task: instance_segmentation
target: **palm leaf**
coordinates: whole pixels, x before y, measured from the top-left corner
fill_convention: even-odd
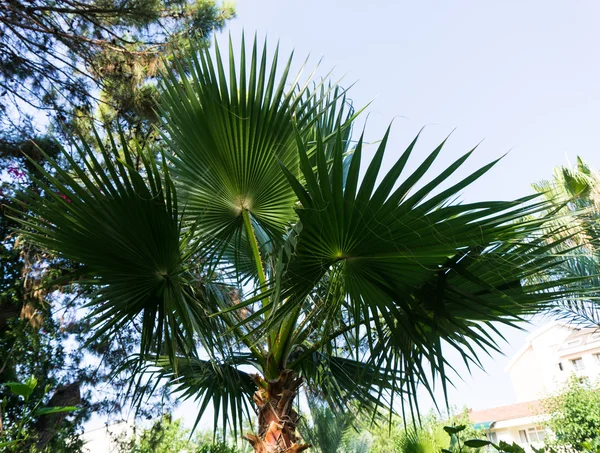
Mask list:
[[[189,234],[181,230],[174,187],[168,175],[145,149],[132,149],[122,135],[118,143],[108,132],[108,146],[98,137],[97,143],[101,153],[101,162],[89,145],[75,145],[78,161],[65,151],[63,156],[72,169],[68,172],[56,161],[47,156],[51,171],[37,167],[48,183],[37,181],[43,192],[29,191],[23,195],[21,203],[27,213],[20,220],[23,234],[38,245],[84,266],[83,277],[78,283],[95,289],[95,296],[90,304],[96,329],[95,338],[125,328],[133,322],[140,322],[142,331],[141,353],[186,351],[192,343],[193,332],[200,330],[196,322],[203,316],[203,308],[189,287],[185,261],[191,249],[187,247]],[[134,161],[138,157],[142,168],[135,168]]]
[[[562,208],[547,227],[548,233],[548,242],[552,247],[548,253],[563,253],[565,258],[547,278],[553,279],[586,277],[581,284],[592,296],[584,300],[573,298],[565,298],[554,305],[551,314],[561,319],[588,327],[600,327],[600,314],[598,310],[598,290],[600,279],[600,270],[598,248],[600,208],[600,175],[578,156],[576,168],[570,168],[562,166],[555,168],[553,179],[533,184],[534,189],[546,198],[560,204]]]
[[[207,410],[211,405],[214,415],[214,433],[220,428],[225,436],[228,429],[232,429],[236,437],[243,424],[244,419],[250,420],[252,409],[252,397],[257,388],[252,375],[238,368],[242,365],[256,366],[255,358],[250,355],[234,354],[223,360],[203,360],[197,357],[178,357],[174,360],[167,357],[160,357],[137,368],[140,383],[145,382],[147,387],[152,389],[161,384],[166,384],[172,394],[182,400],[193,400],[199,403],[199,409],[193,429],[194,430]],[[137,393],[133,401],[141,399],[144,395]],[[134,358],[134,366],[139,360]]]
[[[315,352],[294,363],[293,368],[298,369],[305,380],[309,392],[318,396],[321,400],[326,401],[333,410],[339,413],[359,413],[364,416],[373,416],[379,409],[394,410],[389,405],[393,382],[402,378],[402,376],[394,376],[384,367],[379,367],[365,361],[355,360],[351,358],[317,352]]]
[[[380,178],[379,171],[386,146],[387,133],[359,186],[361,143],[357,146],[345,179],[344,172],[343,145],[340,138],[333,154],[333,164],[328,163],[326,146],[320,141],[316,148],[317,167],[313,169],[306,147],[298,140],[304,183],[286,169],[286,174],[301,203],[297,211],[302,226],[295,252],[288,266],[285,283],[288,300],[273,317],[286,317],[311,294],[326,274],[333,272],[339,274],[350,306],[348,323],[355,326],[357,340],[361,329],[366,329],[371,363],[389,373],[392,393],[409,394],[414,398],[417,385],[424,385],[431,394],[437,376],[445,390],[450,368],[442,348],[449,346],[457,349],[467,365],[478,362],[474,345],[485,351],[497,349],[493,321],[512,325],[526,315],[536,312],[550,302],[573,293],[556,282],[523,286],[524,279],[545,270],[560,260],[550,256],[540,229],[547,219],[531,217],[550,208],[551,203],[537,201],[532,197],[506,202],[454,204],[461,191],[488,171],[496,162],[487,165],[442,191],[435,192],[464,162],[472,152],[467,153],[430,181],[422,182],[424,175],[441,151],[443,143],[429,155],[417,170],[400,181],[400,176],[417,140],[411,144],[387,174]],[[412,193],[412,188],[419,184],[421,188]]]
[[[299,85],[300,75],[293,79],[290,75],[291,56],[280,69],[278,49],[268,63],[266,43],[261,53],[255,38],[249,58],[242,38],[239,63],[235,61],[231,41],[228,58],[223,56],[217,45],[214,58],[210,57],[208,49],[200,49],[184,58],[191,65],[181,65],[163,80],[162,114],[166,141],[172,154],[171,161],[180,198],[185,203],[187,216],[198,222],[199,232],[216,243],[214,253],[218,258],[227,257],[246,262],[248,239],[245,235],[243,213],[248,212],[263,256],[281,243],[283,235],[296,218],[294,208],[297,198],[280,169],[280,161],[298,177],[298,157],[295,141],[295,128],[304,136],[310,135],[317,121],[328,123],[335,115],[335,125],[348,128],[348,117],[339,106],[343,92],[317,84],[309,91],[310,83]],[[235,266],[239,270],[246,270],[248,266]]]
[[[313,452],[321,453],[341,453],[345,434],[352,422],[351,414],[336,413],[327,406],[323,404],[316,398],[309,398],[310,418],[310,422],[302,418],[299,426],[299,430],[304,441],[312,445]]]

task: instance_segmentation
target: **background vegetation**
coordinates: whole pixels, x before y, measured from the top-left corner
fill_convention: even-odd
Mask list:
[[[78,265],[23,242],[14,231],[15,224],[7,215],[8,209],[16,207],[11,199],[17,192],[28,189],[40,192],[45,179],[28,158],[45,168],[47,157],[57,158],[65,169],[70,165],[58,155],[59,148],[71,146],[66,135],[89,133],[91,125],[101,119],[111,127],[121,125],[131,137],[147,140],[155,119],[156,79],[162,60],[171,58],[175,49],[186,48],[191,40],[202,45],[209,45],[212,31],[222,28],[234,14],[232,7],[211,1],[115,1],[77,0],[78,1],[9,1],[0,3],[0,382],[24,382],[33,375],[38,382],[28,402],[5,387],[0,390],[4,403],[0,416],[1,437],[10,438],[22,419],[21,414],[36,404],[78,405],[79,410],[71,414],[30,418],[21,433],[38,438],[37,449],[52,451],[81,451],[82,423],[95,413],[119,420],[128,406],[122,395],[131,382],[129,373],[114,373],[134,350],[140,336],[135,329],[122,332],[110,339],[92,340],[91,320],[85,318],[88,293],[71,285],[71,273],[77,271]],[[156,416],[171,407],[168,399],[161,395],[139,408],[139,416]]]

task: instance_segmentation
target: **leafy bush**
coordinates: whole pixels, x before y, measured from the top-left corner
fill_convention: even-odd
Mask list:
[[[587,380],[572,376],[558,392],[544,400],[543,406],[545,412],[551,414],[546,426],[555,434],[554,438],[547,441],[549,445],[561,449],[573,449],[577,451],[588,451],[586,445],[590,445],[596,439],[600,438],[600,393],[597,387]]]
[[[403,420],[394,420],[391,425],[382,426],[374,430],[375,439],[369,451],[373,453],[439,453],[442,449],[450,448],[450,438],[444,429],[445,425],[461,426],[465,427],[461,431],[463,438],[474,439],[482,437],[482,433],[474,429],[469,421],[467,409],[461,412],[442,419],[434,413],[422,418],[418,426],[405,428]]]

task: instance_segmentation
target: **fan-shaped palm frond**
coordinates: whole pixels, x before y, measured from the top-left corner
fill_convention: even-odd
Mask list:
[[[318,82],[311,91],[310,79],[300,86],[300,74],[293,79],[290,75],[292,56],[288,59],[279,75],[278,49],[269,64],[266,45],[260,53],[255,38],[251,55],[248,59],[243,38],[238,65],[235,60],[233,47],[230,40],[229,59],[225,62],[217,46],[214,60],[204,51],[189,55],[191,78],[182,65],[163,81],[164,100],[162,110],[166,140],[173,155],[171,159],[179,196],[186,205],[187,215],[198,222],[200,232],[218,243],[216,255],[229,252],[230,256],[247,251],[249,241],[258,240],[258,249],[268,250],[281,243],[283,236],[295,219],[294,207],[297,197],[280,170],[280,162],[297,174],[298,160],[295,139],[295,129],[303,136],[312,136],[315,124],[349,128],[350,117],[345,108],[337,108],[343,101],[343,92]],[[248,237],[246,223],[251,223],[256,237]]]
[[[190,289],[185,261],[193,249],[189,245],[190,233],[182,230],[173,185],[166,169],[157,163],[151,154],[141,148],[133,149],[124,138],[117,142],[109,133],[110,145],[106,147],[98,137],[102,160],[98,159],[89,145],[75,146],[78,160],[64,152],[63,156],[71,166],[72,172],[65,171],[56,161],[48,157],[53,173],[37,167],[49,183],[38,182],[44,193],[29,190],[22,198],[24,207],[34,214],[26,214],[22,233],[36,243],[84,266],[82,272],[84,279],[77,282],[98,289],[92,303],[97,337],[124,328],[134,321],[140,321],[142,330],[142,353],[187,350],[193,342],[194,332],[199,330],[197,322],[204,314],[200,303]],[[134,163],[136,157],[141,163],[138,169]]]
[[[417,429],[413,428],[405,430],[398,440],[396,447],[399,453],[434,453],[439,451],[440,446],[435,443],[433,439],[421,432]]]
[[[550,208],[549,202],[536,202],[533,196],[510,202],[475,203],[458,205],[451,203],[462,190],[489,170],[493,162],[439,193],[433,192],[461,166],[471,153],[467,153],[439,175],[411,194],[411,190],[421,179],[442,148],[438,147],[414,173],[399,182],[399,177],[415,145],[416,139],[376,186],[387,139],[386,135],[359,186],[359,167],[362,145],[357,146],[344,184],[342,144],[338,142],[331,166],[327,161],[323,142],[316,147],[317,169],[313,169],[302,141],[298,141],[304,184],[286,169],[286,174],[301,203],[297,211],[302,227],[295,252],[287,269],[288,299],[275,316],[286,317],[297,308],[327,274],[339,276],[348,305],[347,324],[355,326],[355,350],[359,349],[362,328],[368,341],[369,361],[386,371],[390,390],[414,396],[418,384],[424,385],[432,392],[431,377],[441,376],[442,386],[446,383],[448,365],[442,345],[456,347],[467,364],[478,361],[473,345],[487,351],[497,349],[492,322],[512,323],[540,309],[545,303],[572,294],[555,282],[526,286],[521,283],[526,277],[543,271],[558,260],[547,255],[548,248],[538,230],[546,219],[529,219],[532,215]]]
[[[327,406],[322,404],[313,399],[309,402],[310,412],[310,421],[304,418],[301,423],[300,431],[304,440],[312,445],[315,452],[322,453],[341,453],[345,433],[351,425],[351,414],[335,413]]]

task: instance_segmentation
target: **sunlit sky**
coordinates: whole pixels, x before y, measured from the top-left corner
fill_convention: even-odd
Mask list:
[[[342,85],[352,87],[348,93],[357,107],[372,101],[364,116],[366,141],[376,142],[390,123],[394,122],[386,163],[388,167],[424,125],[425,129],[412,164],[421,159],[454,130],[434,173],[480,142],[478,151],[464,167],[462,175],[508,152],[506,156],[493,170],[463,194],[464,200],[509,199],[531,194],[531,183],[551,177],[554,166],[572,164],[579,154],[596,168],[600,168],[600,56],[600,2],[589,0],[519,0],[485,1],[480,0],[396,1],[291,1],[239,0],[236,5],[237,16],[217,38],[224,45],[229,32],[237,43],[243,29],[248,36],[256,33],[274,46],[278,40],[284,56],[294,48],[298,63],[311,54],[310,68],[322,58],[317,74],[324,75],[331,69],[334,80],[343,77]],[[514,395],[504,368],[510,356],[523,345],[527,332],[505,331],[507,341],[502,347],[507,357],[497,354],[483,361],[486,372],[476,370],[471,377],[465,372],[449,394],[452,405],[482,408],[514,403]],[[191,405],[187,404],[175,414],[190,420]],[[431,403],[423,398],[423,408],[431,407]]]

